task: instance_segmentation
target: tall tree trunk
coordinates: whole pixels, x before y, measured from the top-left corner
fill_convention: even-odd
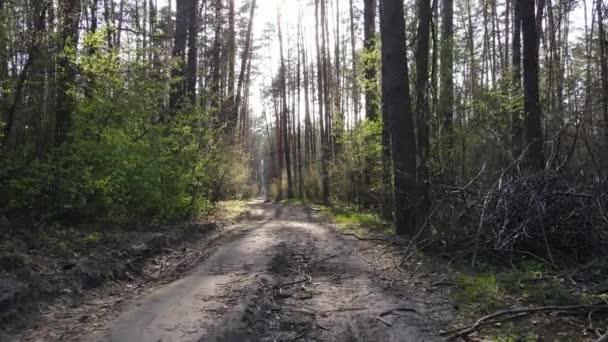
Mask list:
[[[44,34],[46,23],[46,18],[48,3],[44,7],[42,2],[35,2],[33,6],[33,25],[31,33],[32,38],[28,48],[28,55],[17,80],[14,91],[12,104],[6,109],[4,133],[4,144],[10,147],[16,147],[18,136],[18,124],[20,120],[18,116],[24,97],[24,93],[27,81],[35,70],[32,70],[40,58],[42,53],[42,39],[40,39]],[[7,65],[4,73],[7,75],[7,79],[0,79],[0,86],[4,81],[8,81],[8,60],[6,60]],[[5,4],[0,5],[0,14],[2,9]],[[0,20],[5,20],[1,16]],[[0,91],[5,91],[1,87]],[[3,42],[0,42],[1,47]],[[4,55],[7,52],[3,51]]]
[[[444,170],[448,176],[454,174],[452,155],[452,151],[454,147],[453,125],[454,117],[453,109],[454,95],[454,87],[453,76],[454,68],[453,64],[454,56],[453,7],[453,0],[442,0],[442,13],[440,67],[441,68],[440,75],[440,93],[439,112],[442,120],[443,138],[443,143],[440,147],[444,153],[443,164],[448,167]]]
[[[368,60],[364,65],[364,71],[365,83],[364,87],[365,91],[366,113],[367,119],[374,120],[378,118],[378,108],[377,87],[376,66]],[[375,38],[376,33],[375,26],[375,21],[377,4],[376,0],[364,0],[364,49],[368,55],[375,49]]]
[[[108,48],[111,49],[113,48],[114,39],[112,31],[113,24],[113,6],[114,8],[113,0],[104,0],[104,12],[103,14],[106,27],[107,25],[106,34],[106,40]]]
[[[213,44],[212,57],[212,77],[209,96],[211,97],[209,102],[213,111],[219,114],[220,112],[219,104],[220,103],[221,70],[220,49],[221,51],[222,20],[221,16],[222,8],[222,0],[216,0],[215,13],[215,36]],[[224,119],[218,116],[218,119]]]
[[[357,123],[359,119],[359,92],[357,78],[357,69],[356,46],[356,38],[354,18],[354,11],[353,0],[349,0],[350,37],[351,47],[351,52],[352,74],[351,81],[353,104],[353,120]]]
[[[381,135],[382,157],[382,173],[381,171],[382,193],[381,214],[383,219],[390,223],[394,219],[393,212],[393,192],[391,176],[391,135],[390,137],[391,124],[386,100],[388,96],[387,92],[388,88],[382,85],[382,131]],[[380,20],[380,28],[384,27],[384,19],[383,1],[381,1],[379,14]],[[385,69],[389,66],[384,61],[381,65],[381,72],[383,76],[390,71]]]
[[[279,19],[279,15],[277,15],[278,34],[280,47],[280,72],[279,76],[281,81],[281,92],[282,102],[281,111],[282,119],[281,119],[284,149],[284,154],[287,177],[287,198],[294,198],[293,185],[293,181],[292,177],[290,147],[288,127],[288,116],[287,93],[287,71],[284,58],[283,47],[283,39],[281,27],[281,23]]]
[[[383,24],[381,29],[382,43],[382,62],[384,66],[382,80],[384,90],[383,95],[384,108],[388,113],[391,124],[392,150],[394,174],[394,188],[395,222],[397,234],[414,234],[416,229],[417,214],[415,205],[419,200],[415,190],[416,174],[416,147],[414,123],[411,108],[408,79],[408,72],[405,39],[405,25],[403,7],[403,0],[382,0]]]
[[[521,8],[523,39],[523,73],[524,95],[524,129],[525,140],[527,144],[526,163],[528,168],[532,170],[541,170],[544,166],[543,146],[544,144],[541,123],[541,110],[539,100],[539,72],[537,23],[535,17],[535,13],[534,0],[519,0]]]
[[[428,153],[430,144],[429,129],[430,112],[429,107],[428,94],[430,33],[431,15],[431,8],[429,0],[418,0],[418,19],[417,44],[415,56],[416,62],[416,115],[417,137],[417,156],[418,160],[417,181],[419,187],[422,192],[417,211],[418,218],[424,218],[430,204],[428,196],[429,179],[428,160]]]
[[[256,4],[256,0],[252,0],[250,4],[249,21],[248,23],[245,43],[243,51],[241,57],[241,62],[239,75],[238,82],[234,104],[234,108],[233,119],[238,115],[241,104],[242,91],[245,74],[246,65],[248,64],[247,60],[250,55],[250,51],[252,48],[252,36],[253,22]]]
[[[318,107],[320,139],[321,167],[322,189],[322,201],[329,204],[329,187],[328,162],[328,152],[325,128],[324,125],[324,109],[323,111],[324,103],[324,95],[322,59],[323,50],[321,49],[319,41],[321,39],[319,31],[319,18],[320,20],[319,0],[315,0],[315,39],[317,54],[317,78],[318,98],[317,96]]]
[[[0,0],[0,114],[1,114],[0,118],[6,123],[9,121],[8,114],[7,90],[9,78],[8,67],[9,64],[7,51],[8,47],[8,37],[7,33],[8,27],[6,17],[7,19],[5,0]]]
[[[521,0],[513,0],[513,26],[512,49],[512,83],[513,91],[518,97],[521,89]],[[512,158],[515,159],[520,156],[522,149],[522,125],[521,112],[516,109],[512,112],[511,119],[512,151]]]
[[[325,130],[328,153],[327,154],[327,158],[334,155],[335,150],[334,149],[335,145],[334,142],[333,117],[334,113],[332,105],[331,93],[332,83],[331,59],[329,45],[329,33],[326,0],[321,0],[321,27],[322,37],[321,41],[323,78],[324,76],[323,86],[325,106]],[[329,179],[329,170],[327,170],[328,174]]]
[[[302,52],[303,70],[304,102],[305,108],[304,131],[305,148],[304,146],[305,154],[305,158],[306,166],[309,166],[312,161],[312,155],[314,148],[314,144],[312,140],[314,136],[312,129],[310,108],[309,87],[309,80],[308,63],[306,50],[306,46],[303,44]],[[302,37],[302,43],[305,41]]]
[[[225,69],[223,78],[227,84],[221,88],[227,90],[222,110],[227,128],[227,133],[230,139],[234,138],[234,128],[236,127],[238,118],[238,112],[235,111],[235,100],[234,96],[235,84],[235,63],[236,59],[235,14],[235,9],[234,0],[228,0],[228,22],[225,53],[226,57],[223,68]]]
[[[174,65],[171,71],[172,84],[171,88],[169,105],[171,110],[177,110],[186,95],[185,82],[186,72],[185,74],[186,62],[185,58],[186,54],[186,47],[188,31],[188,12],[190,8],[188,3],[193,0],[177,0],[176,5],[176,15],[174,43],[172,53],[173,60]]]
[[[73,100],[69,94],[69,89],[76,79],[77,72],[73,62],[74,58],[70,54],[75,53],[78,42],[79,34],[79,27],[81,11],[81,4],[80,0],[60,0],[61,19],[60,24],[60,44],[59,49],[60,53],[59,62],[59,68],[56,116],[55,144],[60,145],[66,142],[70,133],[72,122],[72,114],[74,105]]]
[[[188,0],[188,42],[187,40],[188,48],[186,76],[186,92],[192,106],[196,104],[196,88],[198,59],[198,15],[199,11],[198,4],[198,0]]]
[[[602,111],[604,123],[604,132],[607,145],[608,143],[608,61],[606,36],[603,19],[604,21],[603,15],[602,0],[595,0],[598,25],[598,35],[600,52],[599,60],[600,64],[601,76]]]

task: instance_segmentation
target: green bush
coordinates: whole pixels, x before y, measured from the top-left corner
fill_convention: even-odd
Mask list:
[[[164,221],[205,214],[216,200],[250,194],[248,186],[247,158],[238,150],[222,142],[220,131],[210,118],[210,114],[197,107],[187,104],[177,113],[166,110],[169,79],[161,75],[151,75],[144,65],[121,65],[114,53],[99,53],[79,58],[78,65],[88,85],[84,92],[71,91],[76,104],[73,113],[73,125],[69,143],[49,150],[44,156],[34,155],[24,148],[18,149],[0,148],[0,215],[38,220],[67,221],[104,221],[116,223],[139,221]],[[128,79],[123,73],[129,69]]]

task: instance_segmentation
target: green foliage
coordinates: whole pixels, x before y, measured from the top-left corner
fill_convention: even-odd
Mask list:
[[[339,202],[348,202],[353,203],[360,198],[368,207],[379,207],[381,203],[383,187],[382,177],[382,148],[380,143],[381,139],[382,125],[380,120],[369,121],[365,120],[353,129],[345,133],[341,142],[344,151],[330,164],[332,196]],[[369,180],[369,187],[363,188],[365,177]]]
[[[311,165],[303,169],[302,175],[303,187],[303,198],[310,200],[321,200],[321,195],[322,191],[321,184],[322,179],[318,167],[315,165]]]
[[[379,112],[380,106],[380,85],[378,81],[378,77],[372,81],[368,80],[365,76],[366,70],[374,70],[377,76],[380,74],[381,62],[381,46],[379,37],[375,37],[373,41],[372,49],[369,50],[365,49],[360,50],[357,57],[357,71],[358,69],[357,81],[361,86],[364,93],[374,93],[373,100],[378,101],[374,104]]]
[[[86,83],[85,91],[72,90],[71,94],[76,99],[70,143],[51,150],[43,158],[31,155],[19,150],[0,149],[0,214],[38,219],[79,221],[100,220],[116,223],[139,221],[164,221],[205,214],[210,210],[213,201],[228,197],[237,197],[244,188],[249,196],[252,190],[246,186],[248,175],[245,154],[224,144],[207,113],[197,107],[187,106],[178,113],[169,113],[164,107],[170,81],[168,77],[147,72],[147,65],[123,65],[117,54],[96,49],[96,53],[80,56],[77,62]],[[85,47],[90,48],[101,45],[103,37],[98,34],[84,37]]]
[[[454,179],[444,180],[453,176],[461,169],[460,176],[464,177],[462,181],[477,173],[482,165],[486,163],[487,169],[501,169],[511,161],[512,136],[511,121],[513,113],[523,113],[523,97],[510,83],[509,76],[500,80],[499,86],[492,88],[478,88],[475,96],[470,103],[456,102],[455,110],[455,120],[453,126],[453,146],[449,146],[451,139],[443,132],[438,131],[432,136],[431,147],[432,151],[430,163],[431,171],[434,178],[444,181],[454,181]],[[433,124],[438,128],[441,124],[438,117]]]

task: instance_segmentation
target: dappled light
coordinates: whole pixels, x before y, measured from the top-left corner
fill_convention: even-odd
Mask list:
[[[0,0],[0,341],[443,341],[608,341],[608,69],[607,6],[599,0]]]

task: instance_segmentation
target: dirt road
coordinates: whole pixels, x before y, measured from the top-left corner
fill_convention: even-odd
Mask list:
[[[210,256],[185,276],[136,299],[106,325],[78,338],[84,341],[132,342],[137,341],[294,341],[436,341],[437,323],[442,310],[435,303],[433,307],[415,293],[404,293],[385,283],[379,275],[379,266],[364,251],[370,245],[341,234],[332,227],[319,222],[309,208],[267,204],[260,202],[251,203],[251,218]]]

